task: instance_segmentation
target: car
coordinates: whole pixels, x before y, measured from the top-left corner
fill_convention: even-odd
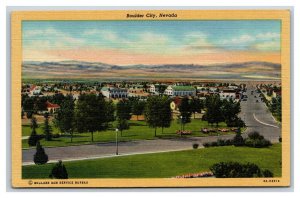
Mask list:
[[[243,98],[242,101],[247,101],[247,98]]]
[[[257,103],[260,101],[256,100]]]

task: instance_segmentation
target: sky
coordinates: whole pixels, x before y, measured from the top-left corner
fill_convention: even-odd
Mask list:
[[[235,21],[24,21],[22,24],[22,39],[23,61],[60,61],[69,60],[95,62],[100,62],[108,64],[123,65],[133,65],[142,64],[146,65],[163,64],[209,64],[230,63],[254,61],[263,61],[276,63],[280,63],[280,20],[237,20]]]

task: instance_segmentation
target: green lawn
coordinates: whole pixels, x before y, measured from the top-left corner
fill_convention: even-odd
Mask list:
[[[281,177],[281,144],[276,144],[268,148],[261,148],[239,147],[230,146],[222,147],[214,147],[202,149],[152,154],[145,154],[98,159],[68,162],[64,162],[70,178],[168,178],[183,174],[209,171],[209,167],[216,163],[224,161],[237,161],[241,163],[251,162],[257,164],[262,169],[268,169],[273,172],[275,177]],[[38,165],[22,166],[22,177],[27,179],[32,178],[48,178],[51,168],[55,165],[51,164],[44,165]]]
[[[176,131],[181,128],[180,123],[173,121],[170,128],[165,128],[163,133],[161,132],[161,128],[157,128],[157,137],[154,137],[154,128],[149,128],[145,121],[130,121],[130,129],[123,131],[122,137],[119,131],[119,140],[122,141],[138,140],[143,139],[168,138],[180,137],[181,136],[176,134]],[[83,144],[87,144],[91,143],[91,133],[76,133],[73,138],[73,142],[70,142],[70,136],[63,136],[59,138],[55,138],[51,141],[40,140],[43,146],[66,146]],[[206,121],[203,121],[199,119],[192,119],[192,123],[186,124],[185,129],[193,131],[191,135],[185,136],[183,137],[198,136],[221,135],[229,134],[233,134],[235,132],[225,132],[205,134],[200,132],[200,128],[207,127],[211,128]],[[115,134],[114,127],[106,131],[96,132],[94,134],[94,142],[108,142],[115,141]],[[25,136],[30,135],[30,126],[26,125],[22,125],[22,135]],[[22,147],[27,148],[29,147],[26,139],[22,141]],[[41,125],[37,130],[38,135],[44,133]],[[219,127],[225,128],[226,124],[220,122]],[[59,132],[57,128],[52,127],[54,134]],[[115,125],[115,123],[112,124]]]

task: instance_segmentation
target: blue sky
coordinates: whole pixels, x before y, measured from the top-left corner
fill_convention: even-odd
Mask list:
[[[239,52],[246,52],[269,53],[280,52],[280,20],[247,20],[237,21],[64,21],[26,21],[22,23],[23,35],[23,51],[25,60],[36,59],[40,56],[44,59],[58,58],[53,50],[73,50],[91,49],[106,50],[118,50],[113,53],[141,53],[157,55],[158,54],[169,55],[200,54],[210,53]],[[60,53],[60,58],[63,59],[66,53]],[[66,55],[65,59],[70,59]]]

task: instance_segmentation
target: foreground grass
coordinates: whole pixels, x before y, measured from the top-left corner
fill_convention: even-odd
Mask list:
[[[142,140],[160,138],[175,138],[181,136],[176,134],[176,131],[182,127],[177,121],[173,121],[170,128],[165,128],[163,134],[160,127],[157,130],[157,137],[154,136],[154,128],[149,128],[145,121],[130,121],[130,129],[123,131],[122,137],[119,131],[119,141]],[[51,141],[40,140],[43,146],[67,146],[74,145],[87,144],[91,143],[91,133],[78,133],[74,135],[72,143],[69,136],[63,136],[59,138],[55,138]],[[195,136],[202,137],[212,135],[219,135],[232,134],[235,132],[224,132],[205,134],[200,132],[201,128],[207,127],[211,128],[211,126],[205,121],[198,119],[192,119],[192,123],[186,124],[185,129],[192,131],[192,135],[185,136],[183,137],[188,137]],[[104,131],[94,133],[94,142],[110,142],[115,141],[115,128],[111,128],[110,130]],[[29,136],[31,132],[30,125],[22,125],[22,136]],[[22,140],[22,148],[29,148],[28,140],[24,139],[26,140]],[[37,130],[37,134],[43,134],[42,124]],[[220,123],[218,127],[227,128],[225,123]],[[58,129],[52,126],[53,133],[59,133]]]
[[[70,178],[168,178],[183,174],[190,173],[209,171],[209,167],[216,163],[224,161],[236,161],[242,163],[252,162],[258,165],[262,169],[268,169],[273,172],[275,177],[281,177],[281,144],[276,144],[268,148],[261,148],[239,147],[230,146],[222,147],[214,147],[202,149],[152,154],[145,154],[98,159],[68,162],[64,162]],[[44,165],[38,165],[22,166],[22,176],[24,179],[35,178],[47,178],[54,164],[48,164]]]

